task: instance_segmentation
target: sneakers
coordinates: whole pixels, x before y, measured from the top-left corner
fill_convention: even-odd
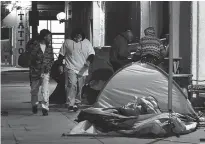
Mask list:
[[[79,109],[78,108],[75,104],[73,107],[73,111],[75,112]]]
[[[38,110],[37,105],[36,105],[32,107],[32,110],[33,114],[37,114]]]
[[[76,112],[78,109],[77,105],[73,105],[75,106],[70,106],[68,107],[68,111],[72,111]]]
[[[48,110],[47,110],[43,108],[42,111],[43,116],[48,116]]]
[[[32,110],[33,114],[37,114],[38,113],[38,109],[37,105],[33,106],[32,105]],[[48,114],[48,110],[43,108],[42,111],[43,116],[47,116]]]

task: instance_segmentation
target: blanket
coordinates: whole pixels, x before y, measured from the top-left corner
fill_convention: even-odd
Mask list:
[[[81,111],[78,116],[78,120],[79,124],[70,131],[70,134],[97,134],[115,132],[124,135],[130,136],[134,136],[138,137],[139,136],[153,135],[159,137],[166,136],[174,133],[178,135],[183,134],[189,133],[195,130],[197,126],[197,122],[192,118],[188,116],[183,115],[176,113],[163,113],[159,110],[157,102],[153,97],[149,97],[145,98],[146,97],[138,98],[137,97],[134,101],[127,104],[118,108],[89,108]]]

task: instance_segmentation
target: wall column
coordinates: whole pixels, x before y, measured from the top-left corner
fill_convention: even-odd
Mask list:
[[[179,56],[179,29],[180,13],[180,2],[178,1],[173,1],[172,3],[172,7],[171,7],[172,9],[170,15],[170,42],[172,43],[173,49],[173,58],[178,58]]]
[[[96,47],[100,47],[105,45],[105,2],[99,1],[93,1],[93,16],[92,14],[93,20],[93,46]]]
[[[141,15],[141,37],[144,36],[144,30],[148,27],[154,27],[156,31],[156,36],[159,37],[161,36],[162,28],[161,26],[163,22],[162,7],[163,9],[162,4],[162,2],[156,1],[144,1],[140,2],[141,6],[140,5]]]
[[[148,1],[141,1],[140,4],[141,18],[140,22],[141,20],[141,24],[140,28],[141,26],[140,34],[141,32],[140,37],[142,37],[144,36],[144,30],[148,27],[149,27],[151,22],[150,21],[150,3],[152,2]]]
[[[193,79],[200,80],[205,80],[205,67],[204,63],[205,59],[205,43],[204,39],[205,35],[205,29],[204,25],[205,21],[205,2],[201,1],[200,2],[196,1],[197,2],[193,1],[192,4],[192,12],[191,10],[192,18],[192,36],[191,34],[192,40],[192,66],[191,64],[192,69]]]
[[[70,37],[72,28],[72,2],[70,1],[65,1],[65,6],[66,20],[69,20],[65,22],[65,37],[66,39]]]

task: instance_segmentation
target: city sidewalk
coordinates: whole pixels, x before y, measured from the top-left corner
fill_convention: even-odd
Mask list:
[[[25,98],[23,102],[15,96],[10,97],[13,99],[8,98],[8,95],[5,95],[2,105],[2,110],[8,111],[8,115],[1,116],[1,135],[2,133],[1,140],[2,144],[44,144],[48,143],[59,144],[72,144],[76,143],[83,144],[134,144],[155,144],[153,143],[160,144],[178,144],[182,143],[191,144],[200,144],[200,138],[204,138],[205,134],[204,127],[200,128],[196,131],[192,133],[178,137],[175,136],[167,138],[157,139],[149,139],[135,138],[123,137],[99,136],[101,137],[93,136],[63,136],[63,134],[67,134],[77,123],[74,121],[79,113],[72,112],[68,112],[66,108],[60,108],[59,105],[50,105],[50,111],[48,116],[42,116],[40,108],[38,114],[32,114],[30,105],[29,101],[29,97]],[[28,90],[28,87],[23,87]],[[12,90],[13,93],[16,90]],[[17,96],[20,93],[16,93]],[[5,93],[5,91],[2,92]]]
[[[191,144],[196,144],[200,143],[200,138],[204,138],[205,133],[203,128],[197,130],[197,131],[187,135],[183,135],[179,137],[173,136],[173,137],[158,139],[142,139],[138,138],[118,137],[113,137],[99,136],[101,137],[93,136],[61,136],[65,133],[68,133],[77,123],[74,121],[78,114],[79,113],[69,112],[64,108],[51,108],[48,116],[42,116],[41,111],[37,115],[32,114],[30,108],[29,103],[25,103],[15,108],[14,109],[15,105],[12,105],[13,108],[7,109],[8,113],[8,116],[2,116],[1,129],[2,136],[1,138],[2,144],[44,144],[48,143],[59,144],[72,144],[76,143],[83,144],[134,144],[155,144],[153,143],[160,144],[178,144],[182,143]]]
[[[5,112],[1,117],[1,140],[2,144],[43,144],[48,143],[59,144],[82,143],[86,144],[95,143],[101,143],[93,137],[82,137],[77,139],[73,137],[62,137],[62,133],[68,133],[76,124],[75,120],[78,114],[74,112],[68,112],[67,108],[62,108],[57,105],[51,104],[49,114],[48,116],[42,116],[40,105],[39,108],[38,114],[32,114],[31,109],[30,98],[29,93],[30,89],[29,84],[23,85],[18,84],[18,86],[6,84],[1,85],[1,112]],[[52,83],[52,90],[55,86]]]
[[[40,107],[38,114],[32,114],[31,110],[30,97],[30,88],[28,79],[22,80],[23,77],[28,77],[28,73],[16,73],[4,72],[7,73],[3,75],[3,80],[1,84],[1,111],[8,112],[1,116],[1,140],[2,144],[52,144],[72,144],[76,143],[83,144],[155,144],[178,144],[182,143],[191,144],[196,144],[200,143],[200,138],[204,138],[205,134],[204,127],[199,128],[194,132],[186,135],[182,135],[179,137],[174,136],[166,138],[158,139],[153,139],[131,138],[127,137],[95,136],[63,136],[63,134],[68,134],[71,129],[77,124],[74,120],[76,119],[79,111],[77,113],[73,112],[68,112],[67,108],[63,108],[59,105],[50,104],[49,116],[43,116]],[[50,90],[50,94],[55,88],[57,83],[51,83]],[[12,80],[10,81],[6,79]]]

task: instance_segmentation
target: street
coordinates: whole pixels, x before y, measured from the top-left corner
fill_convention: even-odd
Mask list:
[[[114,137],[78,136],[62,136],[63,133],[68,133],[76,124],[75,119],[78,113],[68,112],[66,108],[60,108],[54,105],[50,105],[50,111],[48,116],[42,116],[40,107],[38,114],[33,115],[31,111],[30,98],[30,89],[29,85],[28,72],[1,72],[1,111],[5,111],[9,114],[1,116],[1,138],[2,144],[46,144],[44,143],[65,144],[78,143],[89,144],[91,143],[100,144],[104,143],[109,144],[114,143],[119,144],[139,144],[155,143],[159,144],[172,143],[176,144],[183,143],[191,144],[196,144],[200,142],[200,138],[204,138],[205,134],[204,127],[199,129],[195,132],[185,135],[178,137],[175,136],[167,138],[161,139],[144,139],[134,138],[118,137]],[[50,94],[55,89],[56,85],[55,81],[51,81]]]

